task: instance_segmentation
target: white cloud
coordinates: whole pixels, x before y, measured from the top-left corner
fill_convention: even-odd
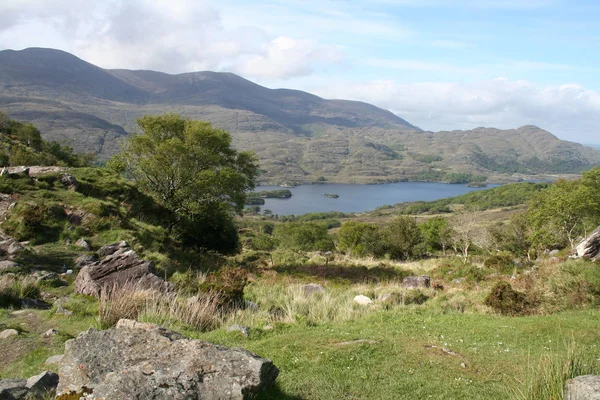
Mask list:
[[[224,27],[219,13],[205,0],[108,0],[103,2],[67,0],[5,0],[0,3],[0,37],[0,48],[21,48],[35,46],[60,47],[104,68],[152,69],[174,73],[208,69],[244,72],[249,79],[284,79],[309,74],[318,65],[337,61],[341,56],[341,49],[328,46],[322,46],[300,37],[271,36],[261,29],[242,25],[228,28]]]
[[[489,126],[507,129],[529,124],[537,125],[565,139],[588,142],[598,142],[598,128],[600,124],[600,93],[574,84],[555,86],[537,85],[528,81],[500,78],[468,84],[448,83],[417,83],[403,84],[389,80],[365,82],[361,84],[342,82],[314,89],[317,93],[326,98],[344,98],[365,101],[390,110],[402,117],[426,130],[470,129],[480,126]]]

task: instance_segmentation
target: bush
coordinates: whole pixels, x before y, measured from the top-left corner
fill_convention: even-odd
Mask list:
[[[403,303],[406,305],[414,304],[419,305],[425,304],[424,303],[430,298],[420,290],[409,290],[404,294],[403,299]]]
[[[201,291],[210,295],[216,296],[221,307],[229,308],[242,306],[244,299],[244,289],[248,282],[248,272],[242,268],[236,267],[225,267],[208,275],[206,279],[200,286]]]
[[[344,223],[338,233],[338,247],[340,251],[359,257],[373,254],[375,251],[375,246],[379,239],[378,234],[379,229],[377,226],[365,223],[354,221],[349,221]]]
[[[420,252],[419,248],[423,241],[421,231],[413,218],[403,216],[399,216],[381,230],[381,248],[375,252],[389,255],[393,259],[407,260]]]
[[[58,239],[67,221],[65,210],[61,207],[55,204],[51,203],[38,204],[34,203],[19,202],[9,216],[8,220],[3,225],[5,231],[19,241],[31,240],[36,243],[44,243]]]
[[[280,224],[276,226],[273,235],[275,239],[279,242],[281,248],[302,251],[328,251],[333,250],[334,246],[333,240],[327,231],[327,227],[323,225],[311,222],[307,223],[298,223],[294,222]]]
[[[489,306],[496,311],[504,315],[516,316],[517,315],[525,315],[531,313],[536,306],[536,302],[526,294],[513,289],[510,283],[502,281],[497,283],[485,300],[485,305]]]
[[[504,253],[502,254],[495,254],[490,256],[484,260],[484,267],[489,268],[496,271],[500,273],[506,274],[510,273],[514,270],[515,266],[514,260],[512,255]]]

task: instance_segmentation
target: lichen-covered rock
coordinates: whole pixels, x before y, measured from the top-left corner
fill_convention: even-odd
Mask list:
[[[305,296],[308,297],[312,296],[313,294],[320,293],[324,293],[325,289],[322,285],[313,283],[309,283],[302,286],[302,290]]]
[[[568,381],[566,387],[566,393],[565,400],[600,400],[600,376],[592,375],[585,375],[583,376],[579,376]]]
[[[59,381],[59,377],[56,373],[49,371],[45,371],[40,374],[29,378],[26,382],[26,386],[29,390],[31,395],[35,395],[42,396],[46,391],[54,390],[57,386]]]
[[[81,238],[75,242],[75,246],[81,247],[82,248],[87,251],[89,251],[91,250],[91,246],[85,239]]]
[[[279,371],[270,360],[264,359],[243,349],[231,349],[204,341],[188,339],[177,333],[165,329],[157,325],[126,320],[120,320],[115,328],[103,331],[91,329],[66,342],[65,353],[59,369],[60,380],[57,391],[58,395],[74,392],[81,392],[85,387],[92,391],[84,399],[124,399],[187,400],[245,399],[274,383]]]
[[[0,399],[5,400],[25,399],[29,391],[26,386],[28,380],[22,379],[2,379],[0,382]]]
[[[401,286],[405,289],[428,288],[430,287],[430,276],[409,276],[403,279]]]
[[[72,175],[67,173],[65,173],[61,175],[59,179],[62,185],[66,187],[70,190],[75,190],[79,187],[79,183],[76,178]]]
[[[111,290],[129,283],[140,289],[171,290],[171,285],[153,273],[153,263],[139,258],[137,254],[128,246],[126,242],[120,242],[109,246],[104,246],[98,252],[105,257],[101,260],[85,266],[81,269],[75,281],[75,289],[76,293],[98,296],[105,290]]]
[[[594,260],[594,261],[600,259],[600,226],[595,231],[582,241],[576,248],[577,257],[584,258],[588,258]]]

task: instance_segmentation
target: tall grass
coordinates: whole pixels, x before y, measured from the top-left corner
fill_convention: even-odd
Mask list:
[[[21,298],[38,298],[40,295],[40,288],[34,277],[21,277],[6,275],[0,275],[0,308],[16,307],[20,306]]]
[[[186,297],[178,293],[168,293],[155,290],[143,289],[134,284],[124,284],[103,292],[100,297],[98,319],[98,325],[102,328],[108,328],[116,325],[119,319],[134,319],[157,323],[167,326],[177,323],[182,323],[200,331],[214,329],[220,326],[223,318],[218,308],[219,300],[217,296],[211,295],[202,295],[191,297]]]
[[[568,380],[582,375],[596,374],[600,374],[600,366],[595,358],[588,352],[573,343],[567,345],[567,352],[554,351],[550,354],[542,356],[537,362],[529,367],[524,382],[519,382],[521,386],[514,391],[514,397],[518,399],[527,400],[563,400],[565,397],[565,388]]]

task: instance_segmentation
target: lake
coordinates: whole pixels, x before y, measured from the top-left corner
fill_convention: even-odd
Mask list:
[[[400,182],[396,183],[370,185],[348,184],[325,184],[303,185],[288,189],[294,194],[290,199],[265,199],[265,205],[261,206],[261,210],[270,209],[274,214],[285,215],[298,215],[315,212],[339,211],[344,212],[357,212],[370,211],[384,205],[393,205],[397,203],[419,201],[429,201],[461,195],[469,192],[494,187],[498,185],[489,185],[485,188],[474,188],[461,184],[452,184],[421,182]],[[254,191],[285,189],[278,186],[258,186]],[[325,193],[340,195],[337,199],[325,197]]]

